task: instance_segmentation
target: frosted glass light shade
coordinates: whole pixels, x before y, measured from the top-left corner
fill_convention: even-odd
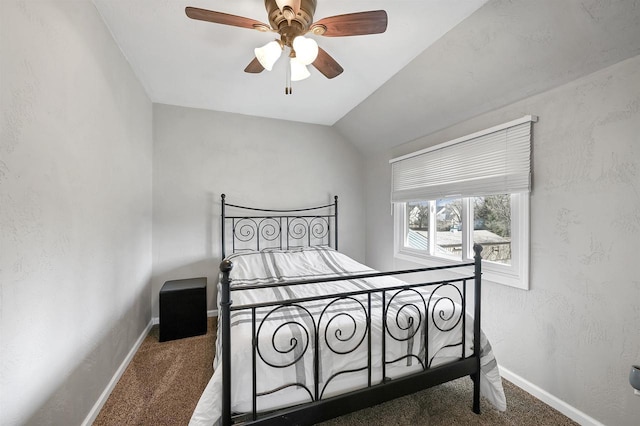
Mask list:
[[[277,41],[272,41],[259,48],[255,48],[254,51],[256,57],[260,63],[266,70],[271,71],[275,63],[279,58],[282,52],[282,48]]]
[[[318,55],[319,48],[317,42],[311,38],[307,38],[303,36],[297,36],[293,41],[292,46],[296,54],[296,58],[304,65],[308,65],[314,62]]]
[[[311,75],[306,66],[296,58],[290,58],[291,76],[291,81],[298,81],[303,80],[307,78]]]

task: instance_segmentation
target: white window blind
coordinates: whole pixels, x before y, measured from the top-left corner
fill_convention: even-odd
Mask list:
[[[531,126],[538,118],[534,116],[526,116],[520,119],[407,155],[390,160],[392,167],[392,201],[395,202],[489,195],[493,194],[526,192],[530,191]]]

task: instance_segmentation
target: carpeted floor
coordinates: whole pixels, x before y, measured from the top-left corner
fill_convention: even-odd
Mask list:
[[[153,327],[119,381],[94,422],[95,425],[187,425],[197,403],[213,372],[212,367],[216,326],[216,318],[209,318],[208,331],[206,335],[192,337],[165,342],[158,342],[159,329],[157,325]]]
[[[201,394],[213,372],[212,365],[216,324],[215,319],[210,317],[208,331],[206,335],[158,343],[158,326],[154,326],[136,354],[96,419],[93,425],[183,425],[187,424]],[[508,408],[506,412],[497,412],[486,399],[481,401],[482,415],[475,415],[471,409],[472,387],[470,378],[464,378],[325,422],[321,426],[351,426],[396,425],[400,426],[507,425],[547,425],[560,426],[577,424],[550,407],[503,379]]]

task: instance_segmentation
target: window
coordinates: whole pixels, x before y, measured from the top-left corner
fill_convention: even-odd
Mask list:
[[[457,261],[473,261],[473,244],[478,243],[482,245],[483,272],[487,280],[524,289],[528,289],[528,225],[529,197],[527,193],[519,193],[401,203],[395,204],[396,230],[396,256],[408,260],[434,265]]]
[[[432,265],[473,260],[473,243],[482,244],[483,274],[487,280],[528,290],[529,237],[530,143],[531,123],[536,121],[536,117],[527,117],[462,138],[392,160],[392,199],[394,203],[395,239],[395,256]]]

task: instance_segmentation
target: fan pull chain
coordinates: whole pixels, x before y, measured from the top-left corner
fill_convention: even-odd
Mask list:
[[[289,63],[287,63],[285,69],[286,67],[286,72],[285,91],[285,95],[287,95],[292,94],[291,79],[291,68]]]
[[[291,75],[291,67],[290,62],[288,59],[285,67],[286,71],[285,91],[285,95],[289,95],[292,94]],[[288,57],[291,57],[292,53],[290,49]]]

